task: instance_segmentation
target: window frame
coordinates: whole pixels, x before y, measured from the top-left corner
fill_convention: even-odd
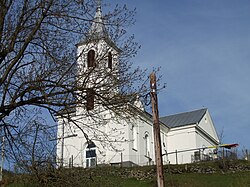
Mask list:
[[[132,143],[133,141],[132,149],[136,151],[137,151],[138,147],[138,143],[137,130],[135,125],[132,125],[132,130],[131,128],[132,132]]]
[[[150,143],[149,134],[147,131],[144,136],[144,141],[145,141],[144,145],[145,145],[144,153],[146,157],[149,157],[150,155]]]

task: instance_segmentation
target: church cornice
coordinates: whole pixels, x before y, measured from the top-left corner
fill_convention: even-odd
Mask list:
[[[78,47],[92,43],[95,43],[93,44],[100,42],[100,41],[104,41],[105,42],[119,53],[123,52],[122,51],[110,38],[104,37],[101,37],[97,38],[86,38],[85,40],[81,41],[75,45],[77,46],[75,47]]]

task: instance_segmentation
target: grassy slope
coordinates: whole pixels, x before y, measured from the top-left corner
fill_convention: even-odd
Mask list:
[[[246,187],[250,186],[250,172],[239,172],[241,173],[227,174],[194,174],[190,173],[186,174],[179,174],[165,175],[165,186],[172,187],[229,187]],[[85,183],[81,183],[81,186],[98,186],[103,187],[107,186],[107,187],[111,186],[122,187],[155,187],[156,183],[155,179],[141,181],[134,178],[127,179],[117,178],[107,176],[106,178],[100,178],[96,177],[92,179],[97,182]],[[37,186],[37,184],[22,183],[16,182],[7,186],[14,187]],[[72,186],[66,182],[67,186]]]
[[[246,187],[250,186],[250,172],[239,172],[241,173],[227,174],[194,174],[190,173],[186,174],[181,174],[165,175],[165,186],[170,187],[223,187]],[[144,181],[139,181],[135,179],[130,179],[126,181],[125,181],[120,185],[123,187],[154,187],[156,186],[156,182],[152,180]]]
[[[51,175],[47,175],[43,178],[48,181],[45,185],[44,184],[38,185],[37,181],[32,176],[28,175],[15,176],[10,178],[8,186],[12,187],[41,186],[58,186],[76,187],[80,186],[87,187],[156,187],[156,181],[155,177],[151,178],[141,178],[141,180],[137,180],[136,178],[129,176],[129,173],[139,169],[144,177],[144,173],[152,172],[155,173],[155,167],[124,168],[100,167],[98,168],[91,169],[75,168],[71,169],[57,170]],[[250,171],[232,173],[232,172],[226,173],[222,172],[221,168],[216,168],[218,169],[216,173],[211,174],[197,173],[189,173],[175,174],[165,173],[165,186],[172,187],[240,187],[245,187],[250,186]],[[219,164],[209,163],[203,163],[198,165],[199,167],[209,168],[212,164],[214,168]],[[186,166],[184,165],[179,165],[170,167],[173,172],[176,167],[183,168]]]

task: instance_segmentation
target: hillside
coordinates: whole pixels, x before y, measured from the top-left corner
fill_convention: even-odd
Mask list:
[[[87,187],[152,187],[156,186],[155,167],[153,166],[147,166],[145,167],[124,168],[112,167],[102,167],[83,169],[85,168],[55,169],[51,169],[37,172],[37,175],[19,174],[20,175],[9,174],[4,176],[4,180],[3,182],[5,186],[15,187],[34,186],[67,186],[78,187],[78,186]],[[250,186],[250,163],[245,161],[219,161],[215,162],[198,163],[182,165],[172,165],[164,166],[165,180],[165,186],[183,187],[216,186],[224,187],[233,186]]]

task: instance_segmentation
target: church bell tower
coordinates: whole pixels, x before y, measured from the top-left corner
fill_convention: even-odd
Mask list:
[[[85,37],[77,44],[77,56],[78,58],[77,63],[79,67],[84,68],[80,70],[96,69],[97,70],[103,68],[111,70],[116,69],[117,69],[118,63],[118,56],[121,51],[120,50],[115,44],[109,36],[109,35],[105,27],[105,23],[102,17],[101,5],[100,1],[97,1],[97,6],[95,15],[89,30]]]
[[[94,102],[92,102],[94,99],[94,92],[100,92],[106,90],[104,94],[112,94],[107,92],[108,89],[111,92],[117,91],[117,87],[110,82],[115,78],[118,78],[119,58],[119,54],[121,51],[115,44],[110,37],[105,27],[105,22],[102,16],[101,4],[100,0],[95,3],[97,4],[96,11],[95,15],[87,34],[77,45],[77,62],[78,82],[81,86],[84,80],[84,87],[86,87],[87,101],[86,109],[91,111],[94,107]]]

